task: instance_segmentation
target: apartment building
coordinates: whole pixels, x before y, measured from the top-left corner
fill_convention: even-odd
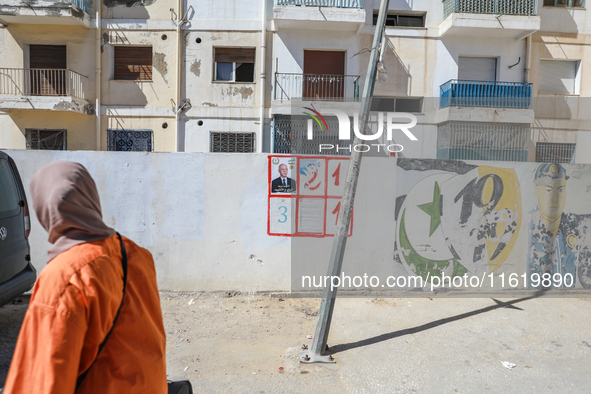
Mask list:
[[[295,109],[301,104],[354,109],[362,94],[380,0],[253,0],[241,1],[105,0],[100,4],[84,0],[56,2],[0,0],[0,148],[232,152],[317,153],[304,137],[308,119]],[[587,15],[584,0],[392,0],[389,5],[381,64],[383,68],[375,88],[373,110],[415,113],[419,122],[413,130],[419,141],[395,137],[404,146],[403,157],[525,161],[589,162],[584,153],[591,142],[588,103],[591,87],[585,74],[591,35],[591,18]],[[336,134],[324,134],[325,141],[335,141]]]

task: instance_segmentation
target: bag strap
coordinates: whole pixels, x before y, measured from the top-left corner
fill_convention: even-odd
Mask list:
[[[123,303],[126,291],[127,277],[127,256],[125,246],[122,239],[121,235],[117,232],[117,236],[119,237],[122,257],[122,263],[124,276],[123,277],[123,294],[121,302],[118,310],[116,314],[111,328],[100,345],[99,346],[97,354],[95,358],[89,367],[78,377],[76,385],[76,390],[77,390],[86,376],[89,371],[96,361],[101,351],[105,345],[108,339],[111,334],[119,316]]]

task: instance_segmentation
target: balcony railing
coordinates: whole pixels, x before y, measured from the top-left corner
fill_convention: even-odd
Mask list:
[[[364,0],[277,0],[277,5],[292,5],[314,7],[325,7],[348,8],[357,8],[364,9]]]
[[[443,0],[444,14],[443,18],[446,19],[451,13],[469,13],[484,14],[507,15],[513,15],[532,16],[536,15],[537,9],[537,0]]]
[[[39,1],[40,2],[48,2],[57,3],[55,2],[64,3],[71,3],[88,13],[88,0],[24,0],[25,5],[26,7],[26,3]],[[42,4],[38,4],[39,6]]]
[[[359,101],[359,82],[360,76],[356,75],[338,75],[316,74],[275,73],[274,100],[292,100],[297,99],[321,101]]]
[[[8,68],[0,68],[0,94],[6,95],[29,96],[70,96],[82,99],[86,99],[86,94],[88,78],[74,71],[65,69],[30,69]]]
[[[459,80],[451,80],[440,86],[440,108],[451,106],[468,107],[482,107],[515,108],[526,109],[531,107],[531,97],[532,83],[475,81]]]

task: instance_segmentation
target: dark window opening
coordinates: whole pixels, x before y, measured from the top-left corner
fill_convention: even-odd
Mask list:
[[[422,98],[404,98],[382,97],[373,97],[372,100],[371,111],[386,112],[395,112],[418,113],[422,112]]]
[[[584,7],[585,5],[585,0],[544,0],[544,6],[555,7]]]
[[[399,27],[424,27],[425,19],[425,15],[416,15],[394,14],[388,14],[386,17],[386,26]],[[373,17],[373,23],[374,27],[377,23],[378,17],[378,12],[374,12]]]
[[[33,150],[67,150],[67,145],[66,130],[40,130],[26,129],[26,148]]]
[[[215,74],[214,81],[237,82],[254,82],[254,74],[255,52],[255,48],[215,48]]]

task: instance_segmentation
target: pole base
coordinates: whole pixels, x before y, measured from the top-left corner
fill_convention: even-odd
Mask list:
[[[336,363],[336,360],[330,355],[324,355],[316,354],[309,349],[307,345],[302,345],[300,352],[300,363]]]

